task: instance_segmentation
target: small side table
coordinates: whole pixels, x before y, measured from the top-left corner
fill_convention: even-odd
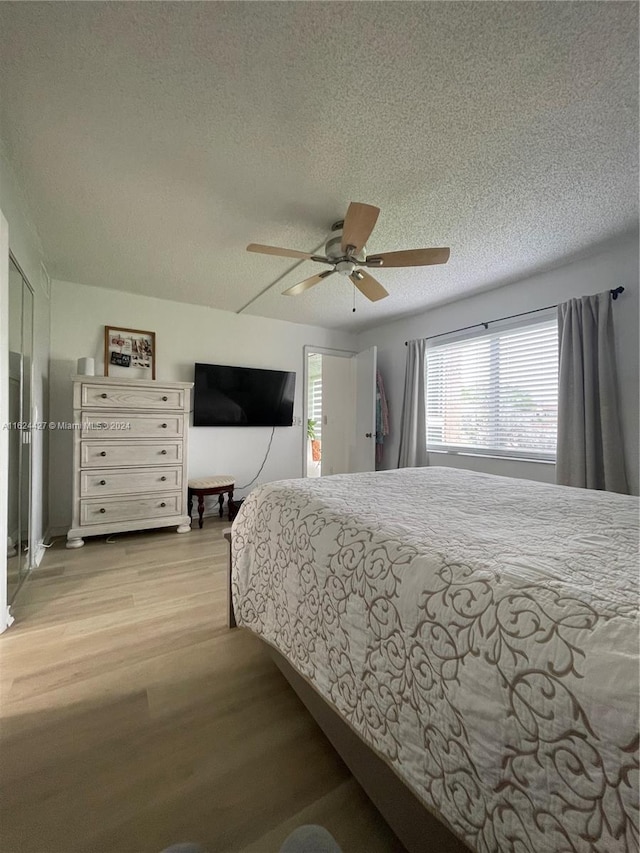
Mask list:
[[[228,494],[228,505],[230,505],[233,498],[234,482],[234,477],[227,475],[219,475],[217,476],[189,480],[188,485],[188,513],[190,518],[192,515],[193,499],[194,495],[198,497],[199,528],[203,528],[204,500],[204,496],[218,495],[219,505],[219,517],[223,516],[224,495]]]

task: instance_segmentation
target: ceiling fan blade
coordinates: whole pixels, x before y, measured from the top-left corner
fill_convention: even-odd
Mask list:
[[[373,230],[380,212],[379,208],[364,203],[351,202],[344,221],[341,248],[345,254],[348,246],[352,246],[356,254],[362,249]]]
[[[291,287],[282,292],[282,295],[293,296],[298,295],[315,285],[335,272],[334,270],[329,270],[322,273],[314,275]]]
[[[278,256],[305,259],[310,259],[314,256],[312,254],[290,249],[251,243],[247,247],[247,251],[252,252]]]
[[[432,248],[398,251],[394,252],[373,254],[367,257],[366,265],[373,267],[401,267],[443,264],[448,261],[450,254],[450,248]]]
[[[356,287],[365,297],[374,302],[382,299],[390,295],[379,282],[366,272],[360,270],[351,274],[350,278]]]

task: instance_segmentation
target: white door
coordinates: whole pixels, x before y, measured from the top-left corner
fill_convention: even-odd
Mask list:
[[[375,471],[376,399],[377,348],[374,346],[357,354],[353,359],[355,394],[355,433],[351,456],[351,472]]]
[[[349,455],[354,433],[355,409],[353,386],[353,356],[349,358],[323,355],[322,360],[322,426],[321,449],[321,472],[323,476],[335,474],[350,472]]]

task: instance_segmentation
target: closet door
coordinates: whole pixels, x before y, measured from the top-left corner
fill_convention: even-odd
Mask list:
[[[27,282],[23,277],[22,353],[22,416],[23,426],[20,432],[21,443],[20,476],[21,500],[21,518],[22,546],[21,579],[31,567],[31,522],[32,472],[32,408],[33,352],[34,296]]]
[[[12,601],[30,566],[30,539],[29,532],[31,481],[31,372],[33,343],[33,293],[12,258],[9,265],[9,377],[8,490],[7,568],[8,602]]]

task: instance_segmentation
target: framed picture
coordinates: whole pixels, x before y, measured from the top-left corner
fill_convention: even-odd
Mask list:
[[[154,332],[126,328],[105,326],[104,361],[104,376],[129,376],[133,378],[156,378],[156,336]]]

